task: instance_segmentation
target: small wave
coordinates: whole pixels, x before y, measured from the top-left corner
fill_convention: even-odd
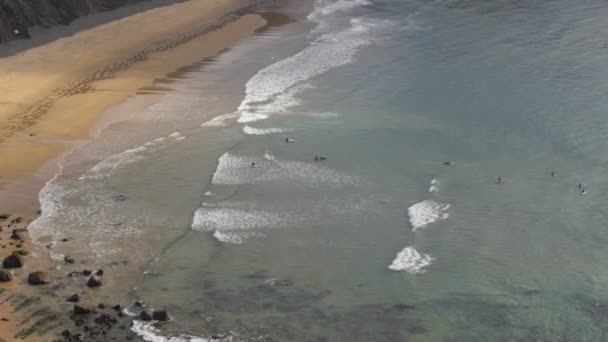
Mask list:
[[[340,117],[341,115],[337,113],[327,112],[322,112],[320,113],[311,113],[307,115],[317,118],[324,119],[336,119]]]
[[[425,272],[424,268],[431,264],[434,259],[428,254],[421,254],[412,247],[411,246],[405,248],[398,253],[396,257],[388,268],[395,271],[406,271],[413,274],[421,273]]]
[[[216,339],[199,337],[183,334],[167,336],[162,336],[160,329],[156,328],[152,322],[145,322],[137,320],[134,320],[130,330],[139,335],[144,340],[150,342],[226,342],[234,340],[231,335],[224,338]]]
[[[169,137],[176,138],[181,136],[181,133],[179,132],[175,132],[167,136]]]
[[[262,129],[256,128],[246,125],[243,127],[243,131],[245,134],[252,135],[265,135],[279,133],[292,131],[292,129],[280,128],[266,128]]]
[[[201,127],[224,127],[229,125],[231,120],[235,119],[239,117],[239,113],[229,113],[227,114],[221,115],[214,118],[202,124],[201,123]]]
[[[450,206],[449,204],[440,203],[433,200],[426,200],[415,204],[408,208],[408,212],[410,219],[410,223],[414,231],[420,228],[423,228],[429,224],[441,220],[446,219],[449,215],[447,212]]]
[[[358,178],[332,170],[317,163],[309,163],[285,160],[279,160],[268,153],[262,158],[238,156],[228,152],[219,158],[219,164],[212,178],[212,184],[221,185],[232,185],[273,182],[294,182],[312,185],[351,185],[359,183]],[[255,167],[251,167],[252,163],[255,163]]]

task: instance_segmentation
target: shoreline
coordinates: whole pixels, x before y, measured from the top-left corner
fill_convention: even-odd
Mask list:
[[[173,32],[172,37],[150,51],[143,49],[132,57],[120,58],[118,63],[111,59],[99,65],[118,65],[113,74],[82,82],[67,82],[49,102],[48,96],[35,103],[50,104],[37,121],[26,121],[32,118],[25,115],[25,125],[13,126],[12,131],[0,123],[0,156],[12,163],[0,168],[0,214],[7,213],[23,218],[23,229],[38,216],[38,192],[59,170],[58,162],[71,151],[94,138],[103,128],[104,114],[112,107],[141,92],[152,98],[169,90],[156,84],[156,80],[207,58],[219,55],[223,50],[266,26],[268,21],[260,15],[252,12],[249,2],[229,0],[224,14],[187,32]],[[64,326],[72,325],[65,310],[72,310],[71,303],[66,303],[62,293],[50,293],[51,288],[64,287],[74,288],[74,279],[66,279],[60,262],[52,259],[47,249],[42,246],[34,245],[27,236],[20,244],[29,251],[24,268],[12,272],[16,278],[7,283],[0,283],[0,302],[4,304],[0,310],[0,322],[0,341],[45,341],[58,336]],[[51,275],[51,285],[36,287],[27,284],[27,272],[44,271]],[[152,10],[139,15],[156,16],[158,12],[175,10],[174,6],[183,6],[197,2],[193,0]],[[4,226],[0,244],[8,242],[13,227]],[[93,31],[104,30],[105,24],[78,34],[101,34]],[[5,108],[0,103],[0,118],[2,122],[7,118]],[[6,59],[17,60],[20,56],[0,58],[0,71]],[[94,294],[87,301],[87,305],[93,305],[95,298]],[[12,123],[20,116],[9,116]],[[2,258],[6,257],[10,252],[5,249]],[[133,335],[128,329],[121,334]],[[80,73],[83,77],[96,73]],[[46,49],[43,45],[32,50]],[[107,25],[118,25],[113,21]],[[129,21],[130,16],[121,20]],[[241,8],[233,8],[240,3]]]
[[[58,71],[59,76],[53,82],[60,85],[55,89],[44,83],[32,90],[31,84],[40,84],[42,75],[21,75],[18,71],[0,76],[0,90],[6,90],[5,100],[21,90],[33,93],[23,99],[39,98],[24,111],[13,110],[26,107],[6,104],[11,101],[0,102],[0,155],[3,160],[10,160],[0,168],[0,208],[11,210],[34,204],[17,197],[20,191],[12,186],[20,179],[31,177],[49,161],[55,159],[76,146],[91,139],[91,128],[108,108],[138,93],[141,89],[152,85],[156,79],[206,58],[218,55],[223,50],[264,26],[266,22],[260,15],[251,13],[251,8],[248,2],[237,0],[228,0],[225,12],[203,25],[198,24],[192,29],[172,33],[168,39],[151,40],[146,47],[116,58],[111,54],[104,60],[96,62],[92,72]],[[117,22],[110,23],[29,51],[32,56],[21,55],[0,59],[0,69],[10,70],[12,66],[25,68],[34,57],[41,58],[42,53],[64,54],[63,47],[68,45],[75,49],[83,49],[79,45],[90,36],[110,34],[106,30],[122,32],[123,26],[131,23],[128,17]],[[146,18],[131,19],[136,22],[162,20],[165,11],[175,12],[174,6],[183,6],[177,12],[192,10],[188,5],[199,7],[200,0],[192,1],[152,10],[138,15]],[[55,67],[65,68],[63,60],[57,58]],[[2,77],[11,81],[3,84]],[[242,4],[241,8],[235,9],[236,4]]]

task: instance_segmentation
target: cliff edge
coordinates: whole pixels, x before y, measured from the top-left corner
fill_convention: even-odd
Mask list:
[[[0,0],[0,44],[15,39],[26,39],[30,38],[28,29],[36,26],[49,27],[56,25],[66,25],[75,19],[94,13],[111,10],[125,5],[149,1],[150,0]]]

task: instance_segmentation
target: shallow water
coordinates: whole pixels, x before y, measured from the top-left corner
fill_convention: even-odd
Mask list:
[[[81,245],[79,258],[112,265],[127,259],[130,278],[136,285],[129,295],[169,309],[175,320],[154,330],[139,324],[136,329],[155,341],[186,340],[227,331],[233,340],[254,340],[261,336],[283,341],[520,340],[604,340],[608,314],[605,194],[606,182],[605,74],[605,6],[599,1],[552,1],[530,4],[518,2],[318,0],[308,18],[260,33],[175,83],[176,90],[162,97],[157,104],[104,131],[96,141],[69,156],[61,174],[40,193],[44,213],[31,230],[41,242],[70,235],[74,244],[54,247],[55,254]],[[587,185],[587,195],[580,195],[576,183]],[[329,159],[315,162],[315,154]]]

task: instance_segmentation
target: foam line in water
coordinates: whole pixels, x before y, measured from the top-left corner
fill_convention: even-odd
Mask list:
[[[250,135],[266,135],[279,133],[293,131],[292,129],[282,128],[255,128],[248,125],[243,126],[243,133]]]
[[[447,212],[450,206],[449,204],[442,203],[432,200],[426,200],[415,204],[408,208],[408,213],[413,232],[426,226],[431,223],[446,219],[450,216]]]
[[[411,246],[406,247],[396,255],[396,257],[393,261],[388,267],[390,269],[396,271],[406,271],[412,274],[423,273],[425,272],[424,268],[430,265],[434,259],[428,254],[422,254],[417,251]]]

